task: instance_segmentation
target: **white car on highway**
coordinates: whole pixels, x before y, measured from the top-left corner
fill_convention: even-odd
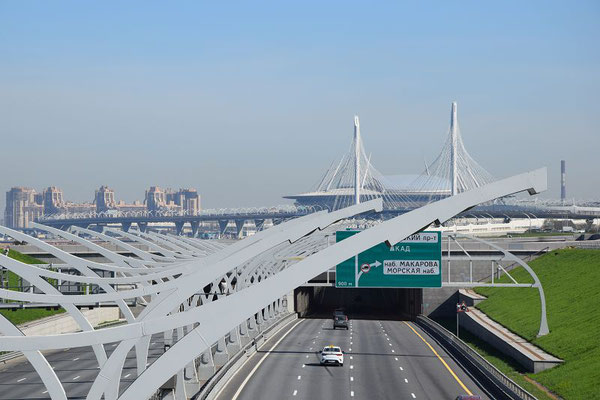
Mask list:
[[[344,360],[344,353],[340,347],[330,345],[324,347],[320,352],[321,355],[320,360],[320,365],[338,365],[343,366]]]

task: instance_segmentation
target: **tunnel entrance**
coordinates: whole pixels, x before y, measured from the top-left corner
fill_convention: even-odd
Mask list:
[[[295,311],[302,317],[330,317],[335,309],[344,308],[346,312],[351,318],[370,319],[391,319],[398,320],[402,319],[413,320],[421,312],[422,302],[422,289],[371,288],[342,288],[314,286],[297,288],[294,293]]]

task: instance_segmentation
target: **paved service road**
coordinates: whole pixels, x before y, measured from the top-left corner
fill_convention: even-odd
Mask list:
[[[46,353],[46,357],[64,386],[69,399],[84,399],[99,371],[97,362],[91,347],[82,347]],[[40,378],[27,360],[22,358],[9,361],[4,366],[0,367],[0,400],[21,400],[46,399],[50,398]],[[122,373],[120,392],[124,391],[131,383],[136,376],[136,363],[134,349],[128,355]],[[152,336],[148,357],[150,365],[163,351],[163,334]],[[107,355],[110,355],[116,346],[113,342],[105,346]]]
[[[454,399],[461,394],[480,394],[482,399],[488,399],[474,382],[430,337],[412,322],[397,321],[351,320],[350,330],[332,330],[332,319],[303,319],[290,324],[291,330],[287,329],[276,335],[235,374],[218,396],[217,400],[286,399],[429,399],[433,400]],[[343,367],[323,366],[319,364],[319,350],[328,344],[339,345],[346,353]]]

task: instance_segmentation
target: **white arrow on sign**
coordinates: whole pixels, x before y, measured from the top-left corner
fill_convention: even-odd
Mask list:
[[[363,273],[365,273],[369,272],[371,268],[375,268],[380,266],[383,264],[378,261],[369,264],[365,263],[361,265],[360,271],[357,273],[356,280],[356,286],[358,286],[358,282]]]

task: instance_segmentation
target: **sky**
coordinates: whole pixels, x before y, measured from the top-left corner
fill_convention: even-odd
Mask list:
[[[424,160],[432,161],[440,151],[448,130],[451,101],[457,101],[462,137],[470,154],[495,177],[505,177],[547,165],[550,185],[545,197],[559,198],[560,159],[566,159],[568,198],[600,199],[599,149],[600,138],[600,1],[414,2],[291,2],[99,1],[4,1],[0,2],[0,208],[4,210],[4,193],[13,186],[30,186],[39,191],[51,185],[62,188],[67,200],[92,202],[94,190],[104,184],[114,188],[118,200],[142,200],[148,186],[198,188],[205,208],[275,205],[289,203],[280,196],[311,190],[331,163],[350,149],[354,115],[360,115],[363,142],[374,166],[386,175],[421,173]]]

